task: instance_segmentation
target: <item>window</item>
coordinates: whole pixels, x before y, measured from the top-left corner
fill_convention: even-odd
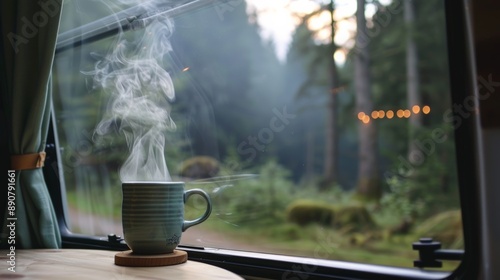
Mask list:
[[[464,243],[454,136],[460,125],[452,111],[452,94],[444,1],[434,0],[407,3],[399,0],[366,3],[359,14],[353,1],[301,1],[292,1],[284,6],[268,1],[235,1],[216,3],[212,1],[159,1],[148,6],[115,1],[111,4],[73,0],[65,3],[54,69],[54,134],[57,142],[58,164],[68,227],[72,234],[91,236],[121,235],[121,181],[136,170],[124,171],[132,143],[161,125],[157,145],[149,147],[159,163],[165,158],[169,179],[186,182],[186,188],[202,188],[211,195],[214,209],[209,220],[184,232],[181,242],[197,256],[199,247],[221,249],[237,263],[239,251],[272,254],[260,256],[260,267],[272,262],[277,254],[289,276],[302,272],[326,276],[332,271],[316,268],[332,266],[339,261],[344,265],[409,277],[443,278],[460,266],[460,261],[446,261],[434,274],[410,269],[418,256],[411,245],[422,237],[432,237],[447,249],[463,250]],[[307,271],[307,265],[292,270],[286,261],[295,262],[294,256],[314,260],[314,271]],[[203,202],[194,200],[186,205],[186,217],[195,217],[204,209]],[[392,266],[389,273],[377,265]]]

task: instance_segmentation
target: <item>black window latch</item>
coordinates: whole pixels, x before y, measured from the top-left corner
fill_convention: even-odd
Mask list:
[[[414,260],[414,267],[425,268],[439,268],[443,266],[441,260],[459,261],[463,259],[464,254],[464,250],[447,250],[441,249],[441,243],[430,238],[420,238],[418,242],[413,242],[413,250],[417,250],[419,253],[419,260]]]

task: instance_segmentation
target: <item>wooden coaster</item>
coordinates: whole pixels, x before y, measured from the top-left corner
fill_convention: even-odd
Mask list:
[[[123,266],[136,267],[145,267],[166,266],[179,264],[183,263],[187,261],[187,252],[179,250],[174,250],[174,252],[169,254],[147,255],[139,255],[133,254],[131,250],[122,252],[115,254],[115,265]]]

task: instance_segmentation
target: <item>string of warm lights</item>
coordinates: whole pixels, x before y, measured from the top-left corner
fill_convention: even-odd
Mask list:
[[[411,109],[399,109],[395,112],[392,110],[375,110],[370,113],[359,112],[357,116],[359,120],[366,124],[372,120],[379,119],[393,119],[394,117],[399,118],[410,118],[412,114],[416,115],[421,113],[426,115],[430,113],[431,109],[430,106],[426,105],[422,107],[418,105],[414,105]]]

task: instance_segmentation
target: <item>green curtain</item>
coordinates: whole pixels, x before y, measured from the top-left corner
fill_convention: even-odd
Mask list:
[[[7,120],[10,127],[9,144],[10,153],[16,155],[37,153],[44,151],[51,110],[51,93],[50,76],[59,25],[62,6],[62,0],[2,0],[0,6],[2,42],[1,69],[2,97]],[[61,238],[55,213],[53,207],[41,168],[16,171],[16,248],[61,248]],[[6,241],[6,224],[2,228],[2,247]],[[3,191],[7,191],[4,185]]]

